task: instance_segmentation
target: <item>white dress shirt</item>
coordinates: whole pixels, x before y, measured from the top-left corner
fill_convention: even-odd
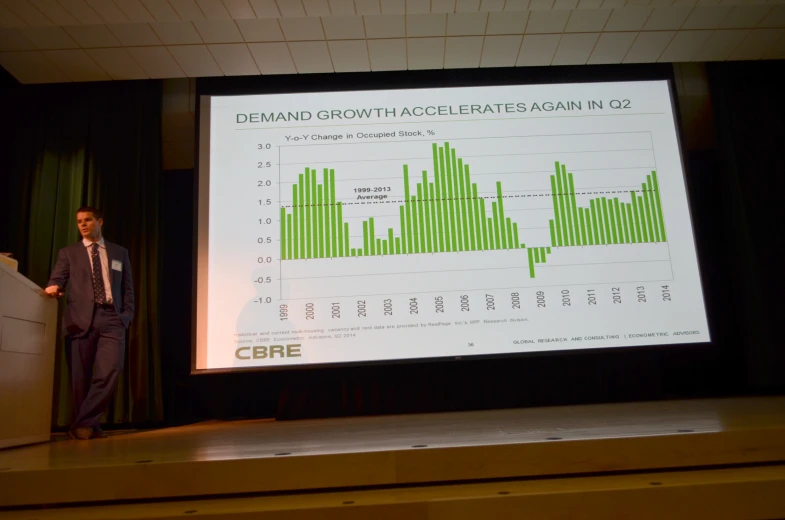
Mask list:
[[[106,303],[113,303],[111,284],[111,276],[107,251],[104,239],[102,238],[98,241],[99,249],[99,255],[103,277],[106,296],[105,299]],[[92,242],[85,237],[82,242],[86,249],[88,256],[91,273],[93,272],[92,263],[92,246],[94,242]]]

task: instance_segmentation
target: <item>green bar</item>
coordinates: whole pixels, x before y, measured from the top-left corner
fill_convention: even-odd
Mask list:
[[[614,198],[614,202],[617,218],[621,222],[620,227],[620,242],[625,243],[629,243],[629,231],[627,228],[627,220],[623,205],[620,204],[618,198]]]
[[[435,249],[437,244],[436,240],[438,240],[438,252],[445,252],[442,218],[443,213],[442,208],[442,200],[443,196],[441,190],[441,177],[439,163],[438,145],[434,142],[432,145],[434,168],[434,186],[435,198],[432,194],[432,197],[435,201],[433,211],[436,221],[434,229],[436,230],[436,239],[434,243]]]
[[[323,201],[324,205],[322,207],[324,238],[324,257],[328,258],[331,257],[331,233],[330,210],[331,205],[330,194],[329,169],[324,168],[323,173],[323,188],[324,196]]]
[[[551,254],[551,248],[549,247],[547,247],[545,248],[548,254]]]
[[[574,185],[573,174],[569,173],[568,175],[569,197],[573,221],[573,227],[575,231],[575,241],[576,245],[583,245],[584,241],[581,240],[579,218],[580,209],[578,207],[576,201]],[[562,168],[566,174],[566,167],[563,165]]]
[[[634,221],[633,216],[633,212],[631,203],[624,203],[623,207],[626,211],[627,226],[628,226],[630,238],[630,243],[636,243],[637,241],[635,233]]]
[[[559,197],[556,184],[556,177],[552,174],[550,177],[554,214],[554,218],[551,222],[551,240],[553,246],[563,246],[561,231],[561,218],[559,210],[558,199]]]
[[[317,197],[318,189],[317,191],[316,173],[316,169],[310,169],[311,177],[311,187],[312,195],[311,199],[312,209],[311,216],[312,214],[312,229],[311,233],[312,239],[312,254],[311,258],[319,258],[319,208],[320,208]]]
[[[611,226],[611,222],[612,218],[608,209],[607,199],[603,196],[600,200],[602,208],[603,220],[604,227],[606,238],[606,243],[611,244],[615,242],[613,235],[613,229]]]
[[[376,238],[374,242],[375,242],[375,256],[382,256],[382,241],[380,238]]]
[[[483,241],[481,219],[484,220],[484,214],[481,215],[480,208],[480,200],[477,193],[477,184],[472,184],[472,199],[474,210],[474,228],[476,235],[477,250],[484,250]]]
[[[498,206],[497,202],[492,202],[493,222],[494,249],[501,249],[502,242],[501,239],[500,227],[498,210]]]
[[[389,251],[389,254],[394,254],[394,233],[392,228],[388,228],[388,240],[387,245],[385,245],[386,250]]]
[[[579,218],[579,225],[581,241],[581,245],[588,245],[588,242],[586,226],[586,222],[584,218],[584,211],[580,208],[575,208]]]
[[[401,237],[395,237],[395,254],[401,254],[401,246],[402,244]]]
[[[463,164],[461,159],[459,158],[457,174],[460,180],[460,190],[461,198],[460,202],[462,222],[463,240],[463,249],[467,251],[472,250],[470,238],[470,226],[471,222],[469,216],[469,203],[470,187],[467,182],[466,173],[468,165]]]
[[[441,186],[442,209],[443,233],[445,244],[445,251],[453,251],[452,247],[449,215],[448,206],[449,202],[448,200],[450,196],[447,190],[447,181],[448,177],[446,173],[444,153],[444,147],[439,148],[440,169],[439,174]]]
[[[298,199],[297,186],[292,184],[293,192],[293,204],[292,208],[293,220],[293,233],[289,233],[290,240],[292,240],[294,244],[293,245],[291,258],[295,259],[299,259],[299,246],[298,223]]]
[[[604,233],[602,228],[602,224],[600,216],[599,206],[599,201],[595,199],[590,199],[590,206],[595,237],[595,241],[597,245],[601,245],[605,243]]]
[[[435,198],[435,187],[433,182],[428,187],[429,194],[428,203],[430,208],[431,226],[431,234],[432,248],[433,252],[439,252],[439,242],[440,230],[437,224],[437,213],[439,212],[439,208]]]
[[[344,233],[343,231],[344,250],[347,257],[349,255],[350,245],[350,241],[349,224],[347,223],[343,223],[343,224]]]
[[[631,199],[633,212],[633,216],[635,224],[637,242],[640,243],[646,242],[644,235],[641,230],[640,213],[638,209],[639,205],[637,201],[637,197],[634,191],[631,191]]]
[[[388,255],[388,242],[386,241],[382,241],[381,244],[382,255]]]
[[[652,221],[651,207],[650,206],[646,183],[642,183],[642,196],[644,204],[645,212],[643,216],[644,220],[646,223],[646,228],[648,232],[648,242],[655,242],[655,237],[653,232]]]
[[[406,233],[406,223],[404,206],[402,204],[399,208],[401,229],[402,245],[402,253],[405,254],[407,250],[406,249],[406,239],[405,241]]]
[[[562,197],[565,201],[565,220],[567,221],[568,237],[568,245],[572,246],[576,245],[575,234],[578,230],[573,228],[573,213],[571,205],[570,191],[568,178],[566,174],[566,167],[562,164],[562,171],[561,175],[562,179],[562,183],[564,188]]]
[[[311,193],[310,172],[309,168],[305,168],[304,180],[305,204],[306,244],[306,254],[305,258],[313,258],[313,254],[312,247],[313,241],[311,223],[311,210],[312,200]]]
[[[610,222],[611,232],[611,237],[614,244],[619,244],[619,238],[617,234],[618,227],[618,223],[615,217],[613,205],[613,201],[604,198],[603,203],[605,205],[607,200],[608,213]]]
[[[455,211],[453,187],[453,182],[451,158],[449,143],[444,143],[444,150],[446,158],[446,169],[445,173],[447,184],[447,195],[449,212],[448,219],[450,227],[450,232],[449,234],[451,247],[449,251],[457,251],[457,242],[455,216]]]
[[[534,260],[535,263],[540,263],[540,248],[532,248],[533,252]]]
[[[532,248],[528,248],[528,258],[529,268],[530,278],[534,278],[535,277],[534,264],[533,252]]]
[[[357,256],[359,257],[363,256],[363,252],[360,250],[359,252],[358,250]]]
[[[412,209],[412,223],[413,235],[414,253],[421,253],[420,247],[419,230],[419,217],[417,210],[417,200],[416,196],[411,196],[411,200],[410,202]]]
[[[502,239],[502,247],[507,250],[508,244],[508,235],[506,227],[506,223],[503,211],[503,199],[501,182],[496,181],[497,195],[497,200],[499,215],[499,223],[500,231]]]
[[[513,243],[512,247],[516,248],[520,248],[520,245],[518,233],[518,226],[517,222],[511,226],[513,231]],[[551,225],[552,227],[552,223],[551,221]]]
[[[590,209],[584,207],[583,211],[585,218],[588,240],[588,245],[595,245],[595,237],[593,231],[592,221]]]
[[[410,198],[410,191],[408,171],[408,165],[403,165],[404,173],[404,202],[406,209],[406,231],[402,230],[402,236],[406,237],[404,245],[407,253],[413,253],[414,251],[412,244],[413,237],[412,228],[412,222]]]
[[[558,199],[558,206],[557,211],[560,213],[562,237],[560,244],[565,246],[570,245],[568,229],[568,221],[567,214],[565,210],[565,204],[564,187],[562,184],[561,169],[559,161],[555,162]]]
[[[487,218],[488,240],[489,244],[488,245],[491,250],[495,249],[496,244],[495,244],[494,240],[493,225],[493,218],[489,217]]]
[[[480,198],[479,200],[483,240],[483,246],[484,250],[489,250],[490,248],[488,229],[489,228],[488,223],[489,219],[485,216],[486,214],[484,198]]]
[[[304,201],[304,175],[299,173],[298,180],[298,185],[299,195],[298,199],[300,204],[298,211],[299,215],[299,227],[300,245],[299,249],[300,253],[300,258],[307,258],[306,249],[306,243],[307,237],[305,231],[305,218],[306,220]]]
[[[317,186],[317,218],[318,240],[318,258],[324,258],[325,254],[325,234],[324,205],[324,186],[321,184]]]
[[[652,179],[654,190],[655,200],[655,204],[660,230],[660,236],[662,241],[667,241],[660,196],[658,181],[656,171],[652,171]]]
[[[369,239],[369,232],[368,221],[363,221],[363,242],[364,246],[363,251],[367,254],[369,254],[370,250]]]
[[[287,259],[294,259],[293,252],[293,243],[294,245],[292,226],[293,228],[292,218],[292,214],[288,214],[287,217]]]
[[[280,209],[281,234],[280,241],[281,247],[281,251],[280,255],[282,260],[287,259],[286,255],[287,251],[287,245],[286,222],[286,210],[283,206]]]
[[[368,220],[369,224],[369,242],[370,248],[369,255],[374,256],[380,253],[376,246],[377,244],[377,240],[375,236],[374,222],[374,218],[370,217]]]
[[[337,244],[341,244],[341,243],[337,234],[340,229],[340,225],[337,221],[337,204],[335,194],[335,174],[334,169],[329,169],[330,183],[330,199],[331,235],[332,241],[331,246],[332,256],[337,257],[341,256],[338,252]]]
[[[543,264],[547,263],[546,250],[546,248],[542,247],[538,249],[540,249],[540,260]]]
[[[419,238],[420,252],[424,253],[427,252],[427,240],[425,228],[425,223],[426,219],[424,214],[424,210],[422,188],[422,184],[417,184],[417,191],[416,201],[417,207],[417,219]]]
[[[623,224],[620,211],[618,197],[614,197],[613,201],[609,201],[609,205],[611,206],[611,210],[614,212],[616,220],[616,226],[618,239],[618,243],[624,243],[624,237]]]
[[[472,197],[472,185],[470,175],[469,165],[464,164],[464,173],[465,177],[464,181],[466,186],[466,197],[465,204],[467,209],[469,236],[469,250],[477,250],[474,212],[474,201]]]
[[[654,193],[654,189],[652,183],[651,176],[647,176],[647,189],[648,187],[647,197],[651,210],[651,221],[653,228],[655,240],[659,243],[661,241],[660,236],[660,228],[658,220],[658,215],[656,203]]]
[[[339,250],[337,256],[341,257],[345,256],[345,252],[343,236],[343,225],[342,202],[336,203],[337,209],[337,242]]]
[[[510,218],[508,216],[505,220],[505,227],[507,236],[506,237],[506,244],[508,249],[513,249],[515,248],[513,240],[513,226]]]
[[[357,250],[354,248],[352,248],[351,251],[351,255],[352,257],[356,257],[357,255]]]
[[[433,252],[431,242],[432,238],[431,227],[430,201],[429,200],[427,175],[427,171],[423,170],[423,175],[421,204],[424,211],[424,241],[425,247],[423,248],[423,252]],[[420,189],[418,186],[418,194],[420,193]]]

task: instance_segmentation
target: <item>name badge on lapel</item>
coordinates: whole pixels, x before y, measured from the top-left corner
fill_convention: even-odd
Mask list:
[[[117,272],[122,272],[122,262],[118,260],[112,260],[111,265],[112,270],[119,271]]]

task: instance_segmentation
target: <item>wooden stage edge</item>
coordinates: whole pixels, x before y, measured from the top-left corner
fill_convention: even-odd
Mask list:
[[[649,499],[678,502],[685,485],[650,489],[654,472],[677,482],[707,471],[714,476],[705,481],[720,496],[730,497],[757,482],[755,492],[779,498],[779,516],[785,514],[785,396],[654,402],[281,422],[258,420],[210,423],[112,436],[94,441],[65,441],[0,451],[0,509],[30,508],[22,518],[50,518],[35,506],[102,505],[131,501],[191,500],[202,497],[266,494],[268,500],[300,500],[305,496],[320,497],[365,494],[370,504],[392,497],[394,504],[419,502],[405,498],[406,492],[422,498],[432,492],[445,509],[450,502],[442,494],[459,488],[480,504],[491,491],[495,498],[506,488],[515,489],[504,500],[534,500],[526,493],[539,486],[560,486],[563,491],[582,479],[601,484],[595,491],[624,488],[627,497],[644,492]],[[711,470],[712,466],[764,464],[768,466]],[[556,491],[541,493],[539,500],[552,500]],[[616,472],[640,472],[635,475],[595,475]],[[164,504],[150,504],[159,515]],[[430,501],[415,507],[435,507]],[[232,498],[237,503],[254,498]],[[624,484],[606,479],[627,479]],[[701,471],[675,471],[701,467]],[[573,493],[576,505],[583,500]],[[511,482],[482,482],[501,479]],[[0,513],[20,515],[23,511]]]

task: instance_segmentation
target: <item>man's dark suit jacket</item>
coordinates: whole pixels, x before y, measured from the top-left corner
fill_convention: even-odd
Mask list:
[[[77,336],[85,333],[91,325],[94,308],[94,297],[92,277],[92,267],[88,251],[81,240],[77,243],[66,247],[60,250],[48,286],[57,285],[63,291],[68,283],[67,304],[63,318],[63,334]],[[111,276],[111,289],[114,305],[119,316],[127,329],[134,315],[134,296],[130,262],[128,251],[122,247],[104,240]],[[122,265],[122,273],[112,268],[112,260],[120,261]]]

